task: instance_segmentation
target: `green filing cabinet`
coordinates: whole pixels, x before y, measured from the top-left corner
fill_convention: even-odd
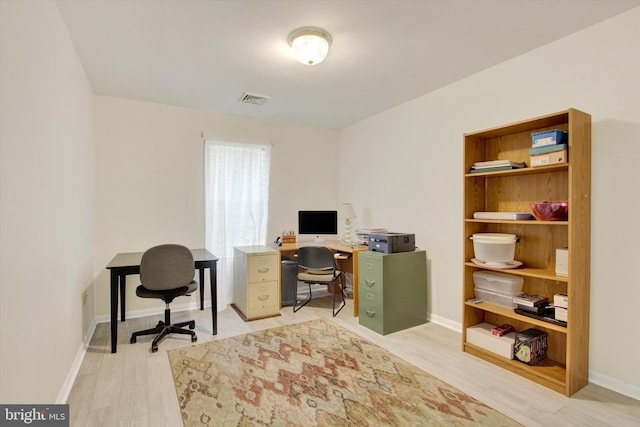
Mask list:
[[[395,332],[421,324],[426,323],[427,309],[426,251],[421,251],[386,254],[377,252],[359,252],[358,261],[359,323],[364,326],[383,335]]]

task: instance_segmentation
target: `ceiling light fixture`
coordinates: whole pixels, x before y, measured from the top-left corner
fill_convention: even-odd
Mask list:
[[[330,46],[332,42],[332,38],[330,34],[324,30],[316,27],[303,27],[293,31],[289,36],[289,43],[293,50],[295,56],[298,61],[306,65],[315,65],[321,63],[326,57]]]

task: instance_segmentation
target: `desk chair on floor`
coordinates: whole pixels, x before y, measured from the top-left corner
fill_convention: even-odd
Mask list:
[[[159,321],[155,328],[139,331],[132,334],[130,342],[135,343],[138,336],[157,334],[152,343],[152,352],[156,352],[160,341],[171,333],[191,335],[191,342],[198,341],[194,330],[195,320],[171,324],[170,317],[170,304],[176,297],[190,294],[197,289],[197,283],[194,279],[194,261],[191,251],[184,246],[173,244],[166,244],[153,247],[147,250],[143,255],[140,266],[140,273],[141,285],[136,288],[136,296],[143,298],[153,298],[162,299],[165,303],[165,321]],[[189,329],[184,329],[187,325]]]
[[[318,284],[327,285],[333,297],[333,316],[335,317],[345,305],[345,297],[343,292],[342,279],[342,272],[336,269],[336,263],[333,253],[330,248],[319,246],[305,246],[298,249],[297,253],[298,265],[305,271],[298,273],[298,280],[307,283],[309,287],[309,297],[300,304],[297,298],[293,307],[294,313],[308,303],[312,298],[311,284]],[[336,294],[340,293],[342,300],[340,307],[336,310]]]

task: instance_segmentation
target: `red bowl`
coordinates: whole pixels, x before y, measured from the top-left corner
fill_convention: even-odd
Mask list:
[[[544,221],[566,221],[568,218],[568,202],[542,202],[540,203],[530,203],[531,208],[534,216],[539,220]]]

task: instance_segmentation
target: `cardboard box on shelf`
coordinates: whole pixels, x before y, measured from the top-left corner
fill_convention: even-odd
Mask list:
[[[567,163],[568,161],[567,150],[558,151],[545,154],[530,156],[530,166],[533,167],[547,166],[555,164]]]

